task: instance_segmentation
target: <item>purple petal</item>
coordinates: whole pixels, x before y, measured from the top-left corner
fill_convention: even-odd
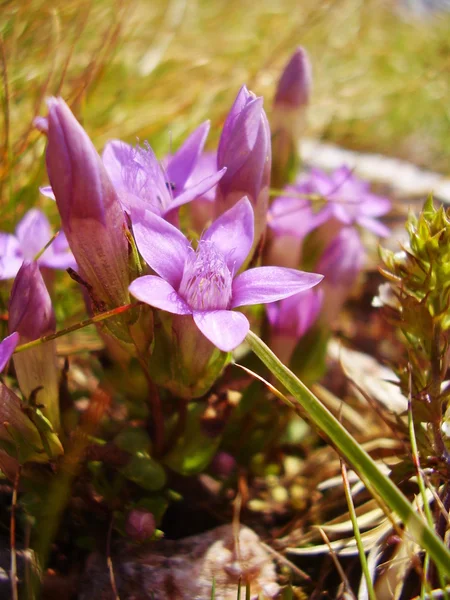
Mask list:
[[[237,273],[247,257],[253,244],[254,234],[254,215],[252,206],[249,200],[245,197],[218,218],[212,224],[202,237],[203,240],[211,240],[223,255],[230,271],[233,274]]]
[[[149,275],[138,278],[130,284],[129,289],[130,293],[138,299],[156,308],[175,314],[185,315],[193,313],[189,307],[168,282],[161,278],[156,276]]]
[[[0,342],[0,373],[4,369],[6,365],[13,353],[18,343],[19,339],[19,335],[16,331],[10,335]]]
[[[50,225],[46,216],[39,209],[30,209],[25,215],[18,224],[16,228],[16,235],[22,250],[25,259],[29,260],[33,260],[35,256],[39,253],[50,240],[52,236]]]
[[[13,235],[4,233],[0,233],[0,280],[10,279],[15,277],[23,261],[23,255],[17,238]]]
[[[197,326],[203,334],[218,348],[225,352],[229,352],[236,348],[245,339],[250,327],[248,320],[242,313],[225,310],[217,310],[219,311],[194,312],[193,317]]]
[[[149,266],[164,279],[168,281],[174,288],[178,288],[183,272],[185,262],[188,254],[189,242],[183,234],[175,227],[150,211],[132,213],[133,230],[139,251]]]
[[[313,211],[311,204],[308,200],[294,197],[283,196],[275,199],[270,209],[268,217],[268,225],[272,229],[279,235],[292,235],[302,239],[310,232],[324,223],[329,217],[329,208],[325,207],[317,213]],[[291,193],[295,194],[294,188]]]
[[[166,173],[169,181],[175,185],[175,194],[177,194],[177,190],[183,190],[188,179],[193,171],[197,161],[203,149],[210,127],[210,122],[206,121],[195,130],[190,135],[174,155],[170,158],[166,168]]]
[[[387,198],[375,195],[367,192],[361,206],[361,213],[369,217],[379,217],[384,215],[390,211],[392,206],[391,201]]]
[[[248,102],[255,98],[255,95],[249,91],[244,84],[240,89],[224,123],[220,140],[219,139],[218,156],[222,156],[224,150],[223,146],[226,145],[234,127],[236,120]]]
[[[308,104],[311,91],[312,79],[312,70],[308,55],[304,48],[298,47],[290,59],[283,72],[279,80],[274,100],[275,105],[280,104],[296,108],[304,106]]]
[[[229,136],[226,144],[224,143],[219,147],[218,156],[218,167],[228,167],[227,179],[231,178],[247,159],[249,153],[255,146],[258,137],[261,121],[261,116],[263,109],[263,99],[259,96],[247,104],[237,118],[233,129]]]
[[[386,237],[390,235],[390,229],[385,225],[375,219],[369,218],[371,217],[362,216],[357,219],[358,224],[363,227],[370,231],[376,235],[382,237]]]
[[[278,267],[259,267],[244,272],[237,276],[233,282],[233,288],[232,307],[274,302],[315,286],[323,279],[322,275],[304,272],[293,269]]]
[[[120,140],[110,140],[105,146],[102,155],[102,160],[107,172],[117,191],[120,191],[124,186],[122,174],[122,169],[130,163],[134,154],[134,150],[132,146]]]
[[[39,266],[51,268],[56,269],[65,270],[70,268],[77,270],[77,264],[74,258],[72,253],[67,251],[63,252],[51,252],[52,248],[50,247],[38,260]]]
[[[47,197],[53,200],[57,200],[56,199],[51,186],[41,186],[39,189],[40,193],[46,197]]]
[[[164,214],[166,214],[174,209],[179,207],[195,199],[205,195],[210,190],[218,183],[226,172],[226,168],[224,168],[217,172],[216,172],[202,180],[186,190],[172,201],[168,209]]]

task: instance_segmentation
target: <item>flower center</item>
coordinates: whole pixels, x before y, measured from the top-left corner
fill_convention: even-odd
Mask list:
[[[217,250],[213,242],[201,239],[196,251],[190,254],[185,264],[182,278],[179,289],[179,293],[192,309],[205,311],[227,309],[231,299],[233,277],[223,257]]]
[[[126,189],[131,193],[142,200],[146,201],[150,206],[151,210],[158,214],[164,213],[169,206],[172,200],[172,188],[167,184],[164,170],[154,154],[149,144],[145,143],[144,147],[137,146],[130,155],[128,160],[122,168],[122,176]]]

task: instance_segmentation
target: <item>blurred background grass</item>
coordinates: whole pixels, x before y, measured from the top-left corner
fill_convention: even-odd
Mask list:
[[[378,0],[168,0],[153,2],[146,0],[79,0],[52,2],[41,0],[17,0],[1,2],[1,31],[2,113],[0,185],[0,229],[10,229],[30,206],[49,201],[39,197],[38,185],[45,182],[43,151],[46,142],[32,127],[33,116],[46,113],[44,98],[51,94],[60,94],[68,101],[100,151],[107,139],[118,137],[133,142],[148,139],[158,154],[163,155],[197,124],[209,117],[213,122],[210,144],[218,138],[221,122],[242,83],[265,98],[268,109],[279,72],[296,45],[301,44],[309,50],[314,70],[314,93],[309,118],[310,134],[354,149],[369,150],[409,159],[419,165],[445,173],[449,171],[450,145],[450,37],[450,16],[443,14],[421,18],[405,12],[400,15],[396,2]]]

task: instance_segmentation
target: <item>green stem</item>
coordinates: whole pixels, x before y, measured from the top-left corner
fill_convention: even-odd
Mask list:
[[[328,437],[335,448],[356,471],[368,489],[373,495],[381,497],[388,507],[398,515],[414,540],[424,548],[446,576],[450,576],[450,553],[443,542],[415,511],[408,500],[388,477],[381,472],[373,460],[331,413],[327,410],[307,387],[285,366],[281,363],[269,348],[253,333],[249,332],[246,339],[252,350],[292,395],[298,403],[302,406],[311,422]]]
[[[106,312],[100,313],[89,319],[84,320],[76,324],[52,334],[45,336],[18,346],[16,348],[14,353],[22,352],[63,336],[72,332],[107,319],[120,314],[138,306],[142,303],[140,302],[136,302],[121,306]]]

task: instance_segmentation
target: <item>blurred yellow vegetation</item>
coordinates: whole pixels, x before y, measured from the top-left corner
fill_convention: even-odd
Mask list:
[[[70,1],[18,0],[2,3],[0,22],[0,59],[2,82],[2,130],[0,134],[0,228],[9,230],[29,206],[39,204],[38,184],[45,183],[43,152],[45,141],[31,126],[34,116],[45,113],[45,96],[59,93],[68,101],[100,151],[107,139],[118,137],[134,143],[148,139],[159,155],[167,153],[187,132],[208,117],[214,123],[210,143],[217,140],[222,120],[242,83],[265,98],[268,111],[278,74],[295,46],[301,44],[309,50],[314,70],[314,89],[309,121],[310,135],[327,138],[348,147],[376,151],[407,158],[434,170],[447,171],[450,155],[449,132],[450,44],[448,15],[425,19],[400,18],[392,2],[377,0],[258,0],[167,0],[156,2],[145,0],[74,0]]]

